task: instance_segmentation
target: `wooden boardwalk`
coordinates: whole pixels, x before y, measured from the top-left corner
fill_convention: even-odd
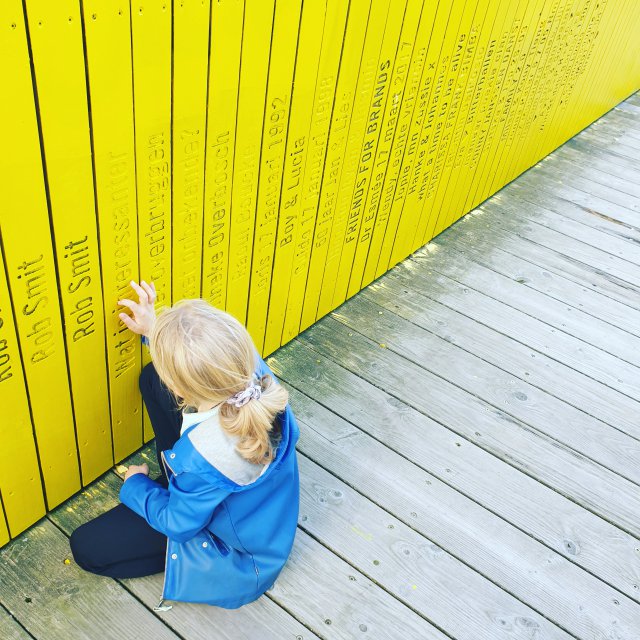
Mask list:
[[[84,573],[70,559],[68,536],[76,526],[116,504],[121,481],[115,471],[99,479],[0,551],[0,638],[51,640],[146,638],[195,640],[338,639],[541,640],[545,639],[636,640],[640,639],[640,94],[635,94],[402,263],[266,360],[289,391],[300,426],[301,513],[292,559],[272,590],[253,604],[233,612],[200,605],[177,604],[167,613],[153,613],[162,588],[162,574],[134,580],[113,580]],[[158,473],[150,446],[130,459],[147,460]]]

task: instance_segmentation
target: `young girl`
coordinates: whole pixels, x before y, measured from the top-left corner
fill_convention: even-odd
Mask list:
[[[148,478],[148,465],[130,465],[120,492],[121,504],[74,530],[69,541],[75,561],[88,572],[119,578],[137,577],[165,571],[162,597],[156,610],[170,609],[162,600],[198,602],[232,609],[253,601],[271,587],[289,555],[295,535],[299,503],[298,471],[295,446],[300,431],[288,402],[288,394],[259,355],[245,327],[232,316],[199,299],[183,300],[154,317],[155,286],[144,282],[131,284],[140,301],[120,300],[133,314],[120,313],[120,319],[148,345],[153,362],[143,369],[139,384],[155,435],[157,456],[164,472],[156,480]]]

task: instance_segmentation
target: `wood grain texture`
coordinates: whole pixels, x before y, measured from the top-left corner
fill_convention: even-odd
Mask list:
[[[314,354],[303,357],[300,348],[295,360],[301,363],[298,369],[285,354],[280,356],[274,365],[282,368],[285,381],[334,411],[379,442],[416,463],[422,468],[533,536],[567,558],[601,577],[634,598],[638,598],[636,586],[640,577],[640,560],[637,556],[635,539],[583,509],[509,465],[484,450],[486,439],[491,437],[478,418],[474,431],[467,429],[464,437],[415,410],[395,394],[391,395],[337,366],[322,356],[315,356],[319,370],[310,378],[300,377],[300,371],[311,370]],[[336,380],[348,391],[338,398],[331,380]],[[346,434],[328,438],[334,440],[348,439],[354,434]],[[391,428],[395,420],[402,428]],[[319,458],[318,462],[326,466],[326,461]],[[528,497],[526,503],[521,499],[524,494]],[[506,485],[511,491],[503,491]]]
[[[635,433],[638,427],[634,417],[639,408],[637,402],[569,367],[513,339],[469,318],[461,313],[423,295],[397,296],[397,285],[403,285],[402,292],[407,291],[405,281],[390,273],[385,281],[377,283],[362,293],[360,299],[369,300],[420,327],[515,376],[521,380],[550,394],[582,412],[574,415],[579,416],[580,430],[585,425],[593,424],[593,418],[624,432]]]
[[[32,640],[33,636],[29,635],[20,625],[18,622],[4,607],[0,606],[0,633],[3,640]]]
[[[145,629],[145,633],[162,640],[175,640],[179,637],[133,596],[111,579],[86,573],[72,561],[65,563],[71,556],[67,538],[48,519],[43,519],[0,551],[0,602],[20,620],[22,625],[36,638],[58,638],[119,640],[130,635],[134,629]]]
[[[297,413],[306,433],[300,444],[302,452],[351,485],[379,506],[527,604],[578,637],[595,638],[614,631],[627,640],[632,640],[640,618],[638,605],[606,586],[599,580],[496,516],[420,467],[405,456],[399,455],[364,433],[357,433],[332,442],[329,435],[335,427],[331,423],[341,423],[345,419],[317,403],[305,401],[304,395],[292,391]],[[310,389],[322,374],[322,366],[311,375],[307,367],[300,372],[306,374]],[[338,379],[334,394],[338,395],[345,381]],[[371,414],[355,408],[353,414],[359,413],[371,421]],[[268,361],[281,370],[276,357]],[[324,395],[329,404],[333,396]]]
[[[159,615],[182,637],[192,640],[209,640],[212,627],[216,629],[216,640],[253,640],[258,637],[276,640],[301,636],[306,640],[317,638],[269,598],[261,598],[257,601],[236,611],[189,603],[172,603],[173,609]],[[50,519],[68,535],[78,526],[117,505],[121,480],[113,473],[108,473],[49,515]],[[150,610],[158,603],[162,592],[163,573],[150,576],[118,581]],[[153,443],[124,461],[125,465],[147,461],[151,469],[151,477],[155,477],[159,469],[152,451]],[[87,573],[86,578],[90,583],[105,580]]]

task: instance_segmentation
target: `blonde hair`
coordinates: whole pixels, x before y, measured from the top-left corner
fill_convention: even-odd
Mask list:
[[[273,432],[274,420],[277,414],[284,410],[288,402],[288,392],[268,374],[263,375],[259,382],[262,390],[261,397],[252,399],[240,407],[227,403],[227,399],[250,385],[257,367],[257,353],[250,335],[244,326],[232,315],[214,307],[202,299],[183,299],[171,307],[162,309],[149,336],[150,354],[159,377],[176,398],[178,406],[182,409],[188,406],[196,408],[205,403],[219,404],[219,422],[227,433],[238,438],[236,449],[241,456],[254,464],[263,464],[273,460],[275,444],[279,435]]]

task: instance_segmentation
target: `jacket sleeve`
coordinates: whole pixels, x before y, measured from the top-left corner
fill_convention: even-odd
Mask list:
[[[177,542],[185,542],[193,537],[209,523],[217,505],[232,492],[228,489],[212,485],[196,474],[186,472],[171,476],[168,490],[141,472],[130,476],[123,484],[119,493],[120,500],[147,521],[150,526]]]

